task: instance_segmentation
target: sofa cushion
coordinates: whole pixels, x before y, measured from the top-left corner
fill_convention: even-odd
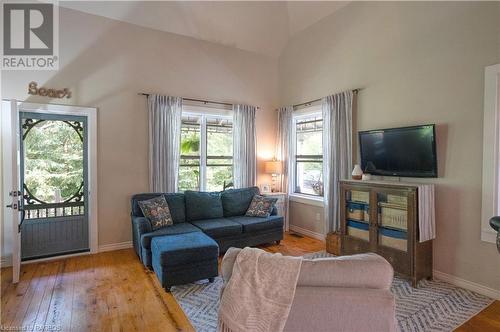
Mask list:
[[[169,208],[164,196],[159,196],[148,200],[140,201],[138,203],[144,215],[150,222],[153,230],[156,230],[173,224],[172,216],[171,216]]]
[[[141,244],[143,248],[149,249],[151,246],[151,240],[155,237],[169,235],[174,235],[186,233],[197,232],[201,232],[201,230],[194,226],[189,223],[179,223],[168,227],[162,228],[153,232],[147,233],[141,235]]]
[[[216,263],[219,249],[217,243],[212,239],[201,232],[192,232],[194,233],[189,233],[160,237],[155,237],[152,241],[151,248],[153,257],[153,261],[159,260],[160,265],[165,268],[174,266],[187,265],[197,262],[215,259]]]
[[[185,199],[183,193],[144,193],[142,194],[133,195],[131,199],[132,215],[140,217],[144,216],[139,206],[138,201],[146,200],[163,195],[167,201],[174,224],[184,222],[186,221],[185,210]]]
[[[194,225],[202,230],[203,232],[212,237],[221,237],[241,234],[243,229],[241,224],[230,220],[226,218],[219,218],[215,219],[207,219],[190,222]]]
[[[239,216],[245,215],[245,214],[249,207],[252,200],[253,196],[259,194],[259,187],[250,187],[248,188],[234,189],[230,189],[222,192],[221,195],[224,217]]]
[[[212,219],[219,218],[223,217],[223,210],[221,198],[221,194],[218,192],[207,192],[185,191],[186,211],[186,217],[187,221],[192,221],[206,219]]]
[[[239,216],[234,217],[230,217],[229,219],[242,225],[244,233],[251,232],[256,232],[274,229],[283,227],[283,216],[270,216],[266,218],[259,217]]]
[[[261,217],[266,218],[270,216],[273,209],[278,199],[274,197],[267,197],[259,195],[255,195],[252,200],[250,206],[246,212],[244,216],[257,217]]]

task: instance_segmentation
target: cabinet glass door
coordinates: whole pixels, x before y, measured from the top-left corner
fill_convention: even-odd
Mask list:
[[[370,241],[370,190],[352,189],[346,191],[346,211],[345,215],[346,221],[346,235],[361,240],[368,242]]]
[[[378,245],[406,252],[408,251],[408,194],[405,192],[377,192],[377,211],[378,209],[377,231]]]

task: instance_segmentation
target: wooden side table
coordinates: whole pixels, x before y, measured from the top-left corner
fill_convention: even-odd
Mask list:
[[[282,192],[269,192],[265,193],[260,193],[264,196],[271,197],[279,198],[278,199],[275,206],[276,206],[278,213],[279,216],[283,216],[284,220],[284,231],[288,231],[289,229],[288,218],[287,219],[288,203],[287,194]]]

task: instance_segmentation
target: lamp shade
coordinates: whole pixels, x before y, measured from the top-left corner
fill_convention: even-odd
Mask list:
[[[270,174],[281,174],[282,172],[282,165],[281,161],[278,161],[275,160],[271,161],[266,161],[265,164],[265,173]]]

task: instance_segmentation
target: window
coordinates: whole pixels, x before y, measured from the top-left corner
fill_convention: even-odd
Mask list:
[[[201,118],[197,116],[182,116],[181,137],[181,152],[179,172],[179,182],[178,186],[180,191],[189,190],[200,190],[200,164],[201,153],[200,149],[201,135]]]
[[[229,116],[223,116],[208,114],[183,114],[182,120],[181,135],[181,155],[179,171],[179,191],[191,190],[212,191],[219,191],[223,190],[224,183],[232,182],[233,168],[233,149],[232,118]]]
[[[206,183],[205,190],[212,191],[222,190],[224,186],[224,182],[227,183],[232,181],[233,167],[233,142],[232,119],[211,118],[207,118],[206,130],[207,136],[206,142],[207,146],[206,151]]]
[[[302,115],[294,117],[294,179],[295,193],[305,194],[319,196],[323,196],[323,162],[322,139],[322,133],[323,123],[321,113],[315,113],[313,114]]]

